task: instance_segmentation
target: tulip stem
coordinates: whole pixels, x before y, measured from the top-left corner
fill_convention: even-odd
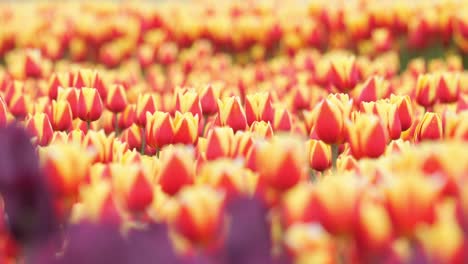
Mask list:
[[[115,125],[114,129],[115,127],[115,132],[116,136],[119,135],[120,131],[119,130],[118,117],[118,113],[115,113],[114,118]]]
[[[332,144],[331,147],[332,155],[331,159],[332,157],[332,168],[335,169],[336,169],[337,161],[339,154],[339,145],[337,144]]]
[[[89,120],[87,120],[87,132],[90,131],[91,127],[91,121]]]
[[[140,152],[143,156],[145,153],[146,138],[145,127],[142,127],[141,132],[142,130],[141,137],[141,148]]]
[[[205,130],[208,122],[208,119],[209,115],[205,114],[203,114],[203,123],[204,121],[203,125],[203,129],[202,132],[200,136],[203,136],[205,134]]]

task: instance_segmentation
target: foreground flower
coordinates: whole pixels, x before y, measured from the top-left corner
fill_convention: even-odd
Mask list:
[[[416,127],[414,136],[416,141],[430,140],[434,140],[441,139],[443,136],[442,123],[440,118],[438,114],[429,112],[426,112]]]
[[[218,100],[218,108],[219,106],[218,115],[218,120],[222,126],[227,126],[231,127],[234,131],[243,130],[247,127],[247,121],[245,113],[243,108],[241,105],[239,97],[230,97],[222,100]]]
[[[363,114],[365,115],[356,115],[356,116],[353,122],[348,124],[348,135],[352,153],[354,157],[358,159],[360,158],[367,157],[374,158],[378,157],[384,153],[388,142],[388,135],[387,131],[382,123],[378,117],[371,115]]]
[[[78,106],[78,116],[82,121],[90,122],[98,120],[101,116],[103,109],[103,104],[100,96],[96,89],[92,88],[83,87],[80,91],[79,95]]]

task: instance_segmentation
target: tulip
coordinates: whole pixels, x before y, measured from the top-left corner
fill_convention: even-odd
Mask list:
[[[222,100],[218,100],[218,117],[219,123],[223,126],[227,126],[231,127],[234,131],[243,130],[247,127],[247,121],[246,116],[244,110],[241,105],[239,97],[230,97]]]
[[[330,97],[322,101],[318,107],[318,111],[316,123],[316,133],[320,139],[328,144],[338,144],[342,142],[344,138],[345,132],[345,121],[349,113],[347,109],[346,102],[344,103],[335,97],[331,96]]]
[[[352,123],[348,123],[348,131],[349,141],[351,148],[352,153],[355,158],[359,159],[365,157],[376,158],[383,154],[385,151],[388,140],[388,135],[387,131],[382,123],[379,118],[373,115],[357,115],[355,119]]]
[[[434,183],[418,175],[409,174],[407,177],[394,177],[392,184],[385,190],[386,200],[385,204],[394,228],[398,235],[412,236],[416,230],[416,227],[421,223],[432,223],[434,219],[434,204],[438,197],[438,190]]]
[[[219,98],[221,87],[217,85],[208,85],[201,91],[200,96],[200,101],[203,114],[204,115],[210,115],[214,114],[218,111],[217,98]]]
[[[50,118],[51,124],[54,130],[57,131],[68,131],[72,126],[72,119],[73,121],[72,113],[70,105],[67,101],[63,100],[55,101],[55,99],[52,103]]]
[[[48,94],[50,99],[57,99],[59,86],[60,87],[65,88],[69,87],[70,81],[69,82],[70,77],[70,73],[53,73],[51,77],[49,78],[48,87]]]
[[[156,178],[161,187],[164,192],[172,196],[179,192],[185,185],[189,185],[193,184],[195,171],[194,164],[194,154],[192,149],[180,146],[164,148],[160,153],[161,161],[161,168]]]
[[[206,245],[217,240],[222,232],[224,220],[223,214],[224,212],[224,196],[222,193],[205,186],[194,186],[183,188],[177,198],[180,204],[179,208],[176,214],[174,222],[176,229],[190,241],[200,245]]]
[[[73,87],[79,88],[80,89],[86,87],[93,87],[94,89],[94,80],[96,73],[90,69],[80,69],[76,74],[74,79],[73,82]]]
[[[76,195],[81,182],[85,177],[91,160],[88,155],[83,155],[83,149],[75,144],[54,144],[39,150],[41,161],[41,165],[47,177],[52,190],[55,195],[59,197],[67,197]]]
[[[137,102],[136,104],[135,117],[135,123],[141,127],[143,127],[146,123],[146,113],[148,112],[151,114],[155,112],[157,106],[156,97],[150,94],[142,94],[144,95],[139,94]]]
[[[234,151],[235,143],[234,133],[231,127],[216,127],[208,132],[206,150],[206,157],[208,160],[212,160],[220,158],[226,158],[231,156]]]
[[[126,93],[123,86],[121,85],[113,85],[109,87],[108,93],[106,99],[106,108],[115,114],[124,111],[127,106],[127,98]]]
[[[404,97],[391,95],[390,100],[390,102],[396,104],[397,106],[397,110],[399,118],[401,125],[401,130],[403,131],[407,131],[412,125],[413,119],[413,115],[410,98],[407,96],[402,96]]]
[[[31,113],[33,103],[32,105],[32,99],[30,95],[28,94],[15,93],[11,98],[8,104],[9,110],[14,117],[20,119],[22,119],[26,117],[28,113]]]
[[[274,111],[273,127],[275,131],[290,131],[292,126],[291,114],[290,114],[289,110],[276,108]]]
[[[204,163],[200,169],[196,179],[196,184],[201,185],[208,185],[225,192],[226,199],[230,200],[239,195],[252,195],[256,189],[257,179],[255,174],[243,168],[242,163],[225,159],[217,159],[219,160]]]
[[[156,148],[160,148],[166,145],[173,143],[174,131],[173,126],[173,122],[169,114],[169,113],[157,111],[152,114],[147,113],[146,124],[146,138],[149,145]]]
[[[258,121],[273,122],[274,115],[274,111],[272,105],[272,101],[271,94],[267,93],[257,93],[255,94],[251,94],[246,96],[245,111],[248,125],[252,125],[253,121]]]
[[[109,182],[101,180],[88,186],[86,186],[80,189],[80,198],[81,202],[80,207],[72,212],[71,220],[74,224],[83,220],[88,220],[95,223],[104,223],[114,225],[119,224],[122,220],[121,214],[117,208],[112,196],[111,185]]]
[[[376,101],[379,99],[386,98],[390,93],[390,86],[389,82],[384,79],[376,76],[369,79],[363,84],[362,89],[359,96],[359,102],[365,102]]]
[[[114,164],[110,166],[114,190],[119,202],[128,210],[131,212],[136,212],[141,213],[152,203],[153,197],[153,189],[149,177],[139,165],[133,164],[128,165]]]
[[[80,91],[78,89],[72,88],[63,89],[59,88],[58,91],[57,99],[58,101],[62,100],[66,100],[69,104],[71,109],[73,119],[77,118],[78,117],[79,105],[78,103],[80,95]]]
[[[459,75],[451,73],[443,73],[439,76],[439,80],[437,84],[436,92],[436,96],[440,102],[445,103],[452,103],[457,101],[460,94],[460,80]]]
[[[256,156],[255,161],[256,169],[260,177],[260,183],[277,190],[284,191],[294,186],[304,178],[307,166],[304,145],[299,139],[287,136],[278,136],[272,138],[271,141],[260,144],[256,147]]]
[[[330,67],[328,73],[328,82],[335,88],[340,92],[346,92],[354,89],[356,85],[360,78],[359,74],[354,57],[350,57],[346,58],[337,56],[337,57],[331,59],[330,63]]]
[[[119,142],[115,140],[115,134],[106,135],[101,129],[100,131],[88,131],[83,141],[83,143],[87,148],[93,152],[94,161],[97,162],[107,163],[112,161],[115,149],[115,147]]]
[[[78,117],[82,120],[87,122],[89,127],[90,122],[98,120],[101,117],[103,109],[102,101],[100,96],[96,89],[92,88],[83,87],[80,91],[79,95],[78,106]]]
[[[130,150],[131,149],[139,149],[141,148],[142,140],[142,136],[144,136],[145,135],[141,135],[141,129],[135,124],[133,124],[133,125],[123,131],[121,135],[121,140],[127,144]]]
[[[172,143],[176,144],[180,143],[181,144],[195,144],[198,139],[198,129],[199,119],[198,115],[193,116],[193,114],[189,112],[182,114],[180,112],[176,112],[175,116],[173,119],[173,135]]]
[[[264,121],[255,121],[251,124],[250,128],[250,132],[251,132],[256,136],[260,137],[261,138],[269,138],[273,136],[273,130],[270,124],[271,123],[267,123]]]
[[[37,78],[41,77],[44,73],[43,72],[43,68],[41,64],[42,60],[42,58],[41,54],[39,50],[27,50],[25,59],[25,63],[24,67],[25,75],[33,78]]]
[[[331,167],[332,164],[331,159],[331,150],[330,146],[319,140],[310,140],[307,142],[307,146],[309,162],[311,168],[318,171],[323,171]]]
[[[193,114],[194,116],[197,115],[200,117],[202,116],[202,108],[200,102],[199,97],[197,93],[193,91],[187,91],[183,93],[182,92],[178,92],[176,98],[176,103],[175,107],[176,111],[183,113],[189,112]]]
[[[314,196],[317,216],[319,221],[326,230],[332,234],[341,235],[352,234],[355,227],[354,224],[355,212],[363,191],[359,184],[358,180],[355,176],[349,175],[344,175],[339,177],[333,176],[326,177],[321,181],[318,182],[316,188],[316,195]]]
[[[431,140],[435,140],[443,138],[443,133],[442,122],[438,114],[429,112],[426,112],[423,116],[421,120],[416,127],[414,134],[414,138],[416,141]]]
[[[421,75],[418,77],[415,94],[415,98],[417,103],[422,106],[426,108],[428,108],[432,107],[435,103],[437,98],[436,95],[436,86],[437,79],[435,75],[431,74],[424,74],[426,75]]]
[[[282,221],[285,226],[289,227],[297,223],[301,223],[315,221],[317,220],[317,217],[315,209],[313,206],[313,197],[315,193],[315,188],[314,190],[313,185],[308,182],[304,182],[297,185],[285,194],[282,200],[281,205],[281,211]]]
[[[53,131],[49,119],[47,115],[43,113],[39,113],[29,117],[31,118],[29,118],[26,122],[26,127],[27,129],[31,134],[34,138],[35,143],[41,146],[44,146],[48,144],[52,138]]]

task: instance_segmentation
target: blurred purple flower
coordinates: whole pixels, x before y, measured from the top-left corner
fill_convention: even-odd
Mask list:
[[[270,234],[270,228],[267,219],[267,209],[259,199],[243,198],[239,198],[228,204],[227,211],[230,216],[228,234],[225,244],[224,263],[230,264],[241,263],[245,264],[268,263],[286,263],[288,260],[281,258],[273,258],[271,253],[272,245]]]
[[[27,132],[23,129],[15,125],[11,125],[0,129],[0,161],[0,192],[3,197],[8,228],[13,237],[21,244],[29,244],[43,240],[56,231],[58,227],[53,208],[52,202],[45,178],[41,172],[39,166],[38,158],[28,136]]]

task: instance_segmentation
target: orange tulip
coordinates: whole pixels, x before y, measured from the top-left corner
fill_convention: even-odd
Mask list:
[[[378,117],[373,115],[363,114],[365,115],[357,115],[354,121],[348,123],[348,135],[352,153],[355,158],[359,159],[365,157],[375,158],[378,157],[384,153],[389,139],[388,137],[388,133],[384,126]]]
[[[331,150],[330,146],[319,140],[310,140],[307,142],[307,146],[309,162],[311,168],[318,171],[323,171],[331,167],[332,163],[331,158]]]
[[[182,114],[180,112],[176,112],[175,116],[173,119],[173,135],[172,143],[176,144],[180,143],[181,144],[195,144],[198,139],[198,129],[199,119],[198,115],[194,115],[189,112]]]
[[[318,137],[325,142],[329,144],[334,144],[341,143],[345,136],[345,121],[348,117],[350,109],[350,105],[351,101],[346,102],[346,95],[344,101],[344,102],[339,99],[335,96],[329,96],[328,98],[322,101],[318,107],[318,111],[316,123],[316,132]]]
[[[173,127],[173,122],[169,114],[169,113],[157,111],[152,114],[147,113],[146,124],[146,138],[149,145],[156,148],[160,148],[166,145],[173,143],[174,132]]]

